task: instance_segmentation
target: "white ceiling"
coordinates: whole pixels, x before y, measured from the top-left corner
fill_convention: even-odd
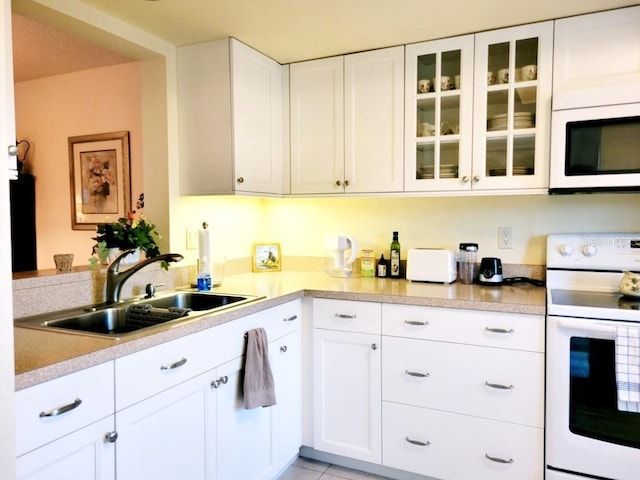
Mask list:
[[[637,4],[638,0],[493,0],[156,0],[76,0],[80,3],[111,15],[176,45],[183,45],[233,36],[281,63],[297,61],[439,38]],[[103,58],[95,52],[84,53],[80,44],[71,45],[43,40],[41,48],[57,47],[56,51],[38,56],[38,63],[44,64],[48,60],[60,63],[60,58],[86,56],[90,59]],[[14,12],[23,2],[39,0],[13,0]],[[28,56],[17,51],[16,58]],[[105,61],[118,61],[105,55]],[[34,48],[33,42],[24,42]]]

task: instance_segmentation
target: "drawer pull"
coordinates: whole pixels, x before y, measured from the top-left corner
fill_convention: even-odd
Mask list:
[[[485,327],[485,329],[487,332],[503,334],[512,334],[514,333],[514,329],[508,329],[510,330],[499,328],[495,328]]]
[[[411,444],[419,446],[429,446],[431,443],[429,441],[425,441],[427,442],[412,439],[407,436],[406,438],[405,436],[405,441]]]
[[[220,385],[227,384],[228,380],[228,376],[221,376],[219,379],[215,380],[212,381],[210,385],[211,385],[212,388],[219,388]]]
[[[184,356],[182,359],[176,362],[167,365],[163,365],[159,368],[162,370],[172,370],[182,366],[186,364],[187,360]]]
[[[496,389],[506,390],[510,390],[514,389],[514,386],[512,385],[506,385],[490,383],[486,381],[485,380],[485,385],[488,387]]]
[[[297,315],[293,315],[293,316],[286,318],[283,319],[284,322],[290,322],[296,320],[298,318]]]
[[[283,353],[286,353],[288,349],[289,348],[285,345],[284,345],[280,347],[280,351]]]
[[[342,319],[353,319],[357,318],[357,315],[353,314],[341,314],[337,313],[333,315],[335,316],[334,317]]]
[[[503,459],[498,457],[494,457],[487,454],[485,454],[485,457],[490,460],[494,462],[505,464],[509,464],[514,463],[514,460],[511,458],[507,459]]]
[[[409,320],[405,320],[404,323],[408,325],[415,326],[428,326],[430,322],[426,321],[422,322],[424,321]]]
[[[47,412],[44,411],[40,412],[39,417],[42,418],[52,417],[59,416],[70,411],[75,409],[75,408],[79,407],[83,400],[76,398],[73,402],[59,407],[51,410]]]
[[[109,443],[114,443],[116,442],[118,438],[118,434],[116,431],[112,431],[105,434],[105,441]]]
[[[430,376],[430,374],[428,373],[424,373],[406,370],[405,369],[405,374],[406,374],[413,377],[425,378]]]

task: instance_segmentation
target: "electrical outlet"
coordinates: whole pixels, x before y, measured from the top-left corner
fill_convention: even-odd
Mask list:
[[[198,248],[199,244],[198,231],[194,229],[187,228],[186,233],[186,249],[189,250],[194,250]]]
[[[498,249],[513,249],[513,227],[498,227]]]

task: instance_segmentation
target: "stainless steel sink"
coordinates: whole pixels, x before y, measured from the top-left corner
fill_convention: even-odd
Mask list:
[[[90,306],[69,310],[19,319],[15,321],[15,326],[36,329],[72,333],[116,339],[141,331],[167,324],[175,325],[201,315],[252,302],[264,298],[259,296],[193,292],[176,292],[157,297],[120,303],[113,306],[109,305]]]

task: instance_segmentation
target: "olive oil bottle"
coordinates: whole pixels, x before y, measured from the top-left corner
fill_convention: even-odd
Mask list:
[[[390,270],[389,274],[391,278],[400,278],[401,274],[400,267],[400,244],[398,238],[398,232],[394,230],[392,242],[390,246]]]

